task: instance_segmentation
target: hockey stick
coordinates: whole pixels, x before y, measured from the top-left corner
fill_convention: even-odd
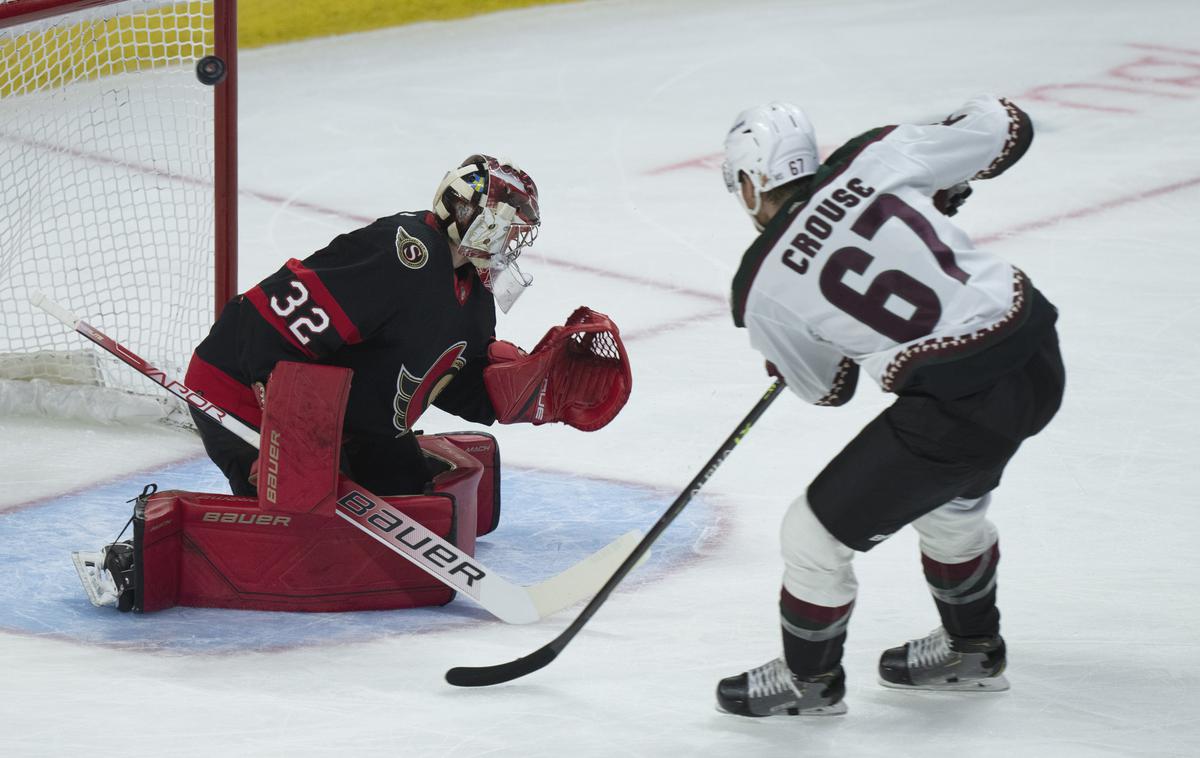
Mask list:
[[[456,667],[449,670],[445,676],[447,682],[454,686],[467,687],[489,686],[513,680],[529,674],[550,664],[578,633],[666,528],[677,516],[739,443],[784,388],[783,380],[776,380],[700,471],[592,599],[572,624],[554,639],[531,654],[506,663],[479,667]]]
[[[342,476],[337,489],[337,515],[450,587],[469,596],[485,609],[505,622],[519,624],[534,622],[570,606],[594,593],[610,573],[625,560],[642,535],[637,529],[631,531],[564,571],[542,582],[526,587],[506,580],[374,494]],[[53,316],[251,445],[260,448],[259,433],[197,393],[38,291],[30,296],[31,303]]]

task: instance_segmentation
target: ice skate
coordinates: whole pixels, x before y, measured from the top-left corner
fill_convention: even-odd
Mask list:
[[[843,700],[845,689],[844,671],[840,666],[828,673],[809,678],[801,678],[793,674],[781,657],[747,672],[721,680],[717,689],[718,709],[728,713],[750,717],[761,717],[778,715],[801,716],[842,715],[848,710]]]
[[[134,603],[134,547],[132,541],[128,540],[103,546],[99,552],[72,552],[72,560],[91,603],[98,607],[112,606],[122,611],[132,610]]]
[[[884,651],[879,662],[879,683],[891,688],[952,691],[1003,691],[1010,687],[1003,674],[1006,664],[1006,652],[1004,640],[998,635],[990,637],[954,637],[940,627],[927,636]]]

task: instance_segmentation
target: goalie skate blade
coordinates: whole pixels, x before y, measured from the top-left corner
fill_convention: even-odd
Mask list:
[[[877,679],[880,685],[890,688],[902,690],[932,691],[973,692],[999,692],[1008,690],[1011,686],[1004,675],[963,682],[956,682],[934,683],[922,685],[905,685],[887,681],[881,678]]]
[[[117,607],[116,586],[105,580],[101,566],[103,558],[101,553],[76,551],[71,553],[72,560],[89,600],[96,607]]]

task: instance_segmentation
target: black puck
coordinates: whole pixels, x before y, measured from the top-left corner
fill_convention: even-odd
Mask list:
[[[223,80],[227,72],[225,61],[218,57],[209,55],[202,58],[197,61],[196,68],[196,77],[202,84],[210,86],[216,85]]]

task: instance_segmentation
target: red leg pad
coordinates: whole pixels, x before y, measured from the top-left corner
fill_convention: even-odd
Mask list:
[[[343,422],[352,371],[346,368],[283,361],[277,364],[268,381],[262,422],[258,476],[259,502],[263,510],[310,514],[321,507],[326,515],[332,515],[332,498],[337,486]]]
[[[147,499],[141,533],[141,566],[139,604],[144,613],[176,605],[286,611],[340,611],[393,609],[445,604],[453,598],[452,590],[335,514],[341,428],[350,371],[333,367],[280,363],[271,376],[263,420],[258,499],[176,491],[159,492]],[[498,451],[490,435],[466,433],[444,438],[437,434],[421,440],[424,451],[448,464],[448,469],[435,477],[426,495],[387,497],[383,499],[469,556],[474,554],[476,533],[482,523],[493,529],[499,512]],[[486,505],[481,516],[477,502]]]
[[[441,444],[437,441],[448,443],[475,458],[483,467],[475,502],[477,517],[476,535],[480,536],[490,533],[498,526],[501,507],[500,457],[498,443],[491,434],[476,432],[454,432],[421,436],[419,440],[424,451],[431,452],[434,445]]]
[[[340,518],[316,514],[263,511],[253,498],[166,491],[153,496],[148,504],[143,547],[143,613],[175,605],[285,611],[342,611],[392,609],[447,604],[453,597],[453,591]],[[387,500],[443,538],[454,542],[454,499],[447,494],[395,497]]]

